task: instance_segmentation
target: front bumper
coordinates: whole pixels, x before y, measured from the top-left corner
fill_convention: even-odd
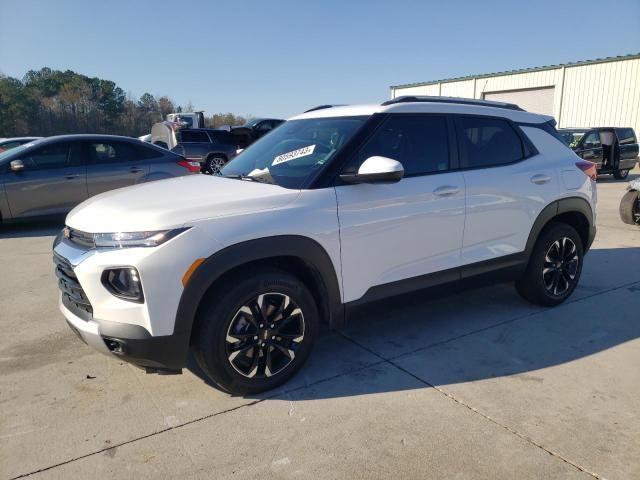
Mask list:
[[[85,343],[101,353],[118,358],[150,371],[177,373],[185,366],[186,352],[184,347],[188,344],[189,338],[185,333],[153,337],[141,326],[105,321],[85,320],[76,315],[63,303],[61,294],[59,306],[69,326],[79,337]]]
[[[179,242],[190,242],[182,235],[170,240],[161,246],[152,248],[96,249],[86,248],[66,240],[58,241],[54,248],[54,261],[60,289],[59,308],[73,331],[87,344],[98,351],[158,373],[175,373],[185,366],[189,347],[189,332],[175,330],[175,319],[178,305],[183,289],[181,277],[193,261],[191,250]],[[141,303],[132,302],[114,296],[101,282],[101,276],[105,269],[133,265],[140,274],[145,301]]]

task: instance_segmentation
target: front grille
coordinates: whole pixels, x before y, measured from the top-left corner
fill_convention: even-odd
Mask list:
[[[65,236],[71,243],[79,245],[83,247],[91,249],[95,247],[94,239],[92,234],[88,233],[68,227],[66,229]]]
[[[79,317],[85,320],[91,319],[93,314],[93,309],[75,274],[71,265],[66,259],[54,253],[53,261],[55,266],[55,273],[58,280],[58,285],[62,293],[62,300],[64,305],[75,314]]]

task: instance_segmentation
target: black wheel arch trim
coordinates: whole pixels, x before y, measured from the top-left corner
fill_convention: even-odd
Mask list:
[[[176,316],[173,335],[177,335],[181,338],[190,338],[192,330],[201,301],[209,288],[226,273],[233,269],[257,261],[270,259],[276,257],[294,257],[313,270],[314,278],[321,280],[323,292],[326,296],[329,323],[332,328],[340,327],[344,321],[344,313],[337,273],[329,255],[319,243],[309,237],[293,235],[278,235],[238,243],[222,249],[206,259],[194,272],[181,295]],[[186,359],[189,346],[187,341],[182,352]]]
[[[207,153],[205,159],[208,160],[212,158],[218,157],[223,158],[227,161],[229,161],[228,154],[226,153],[214,151],[215,152],[211,152]]]
[[[541,232],[548,223],[555,218],[565,213],[577,213],[581,214],[586,218],[589,227],[588,236],[588,240],[584,246],[585,253],[588,251],[595,237],[596,230],[593,219],[593,212],[590,205],[584,198],[578,197],[569,197],[555,201],[544,208],[540,213],[534,222],[527,241],[525,251],[527,257],[530,257],[536,242]]]

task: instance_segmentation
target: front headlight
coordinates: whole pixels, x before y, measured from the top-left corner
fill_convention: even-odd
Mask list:
[[[169,230],[159,231],[128,232],[106,233],[101,233],[93,234],[94,245],[98,248],[121,248],[144,247],[155,247],[164,243],[189,229],[188,227]]]

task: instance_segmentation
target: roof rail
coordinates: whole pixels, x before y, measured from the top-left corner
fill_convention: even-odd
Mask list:
[[[501,108],[513,110],[525,111],[516,104],[502,102],[454,97],[438,96],[400,96],[385,102],[380,105],[385,106],[401,103],[445,103],[482,106],[497,108]]]
[[[343,104],[327,104],[323,105],[320,105],[307,110],[302,113],[306,113],[318,110],[335,107],[339,106],[343,106]]]

